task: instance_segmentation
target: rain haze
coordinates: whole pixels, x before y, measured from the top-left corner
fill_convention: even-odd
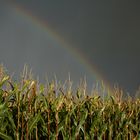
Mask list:
[[[89,1],[80,0],[74,1],[56,0],[52,1],[36,0],[16,0],[10,1],[6,0],[0,2],[0,62],[11,72],[18,74],[21,72],[25,63],[29,65],[33,69],[33,73],[42,79],[46,73],[51,78],[55,75],[62,81],[68,78],[68,74],[70,71],[71,78],[75,83],[85,76],[87,77],[87,82],[90,86],[100,77],[106,80],[111,85],[118,83],[120,87],[132,94],[137,90],[140,84],[139,72],[140,72],[140,28],[140,1],[133,1],[127,2],[119,0],[115,1],[99,1],[95,0]]]

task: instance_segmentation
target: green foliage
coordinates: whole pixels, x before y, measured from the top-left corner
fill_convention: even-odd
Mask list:
[[[127,97],[123,98],[121,90],[115,88],[110,96],[110,93],[103,98],[98,95],[96,89],[93,94],[94,95],[89,95],[83,87],[78,88],[74,93],[71,88],[71,82],[68,83],[68,87],[64,87],[64,85],[58,85],[54,82],[52,82],[46,86],[40,85],[24,72],[27,75],[23,75],[22,80],[18,82],[13,82],[11,78],[5,74],[0,74],[0,139],[10,140],[13,139],[29,140],[36,139],[60,140],[58,139],[65,140],[78,140],[111,139],[140,139],[140,98],[132,99],[131,97]]]

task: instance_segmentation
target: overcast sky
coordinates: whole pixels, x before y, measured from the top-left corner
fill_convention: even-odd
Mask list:
[[[56,33],[59,36],[65,40],[71,47],[75,47],[84,53],[84,58],[92,65],[96,65],[100,71],[112,84],[117,83],[126,90],[130,92],[134,92],[140,84],[139,71],[140,73],[140,7],[140,2],[134,0],[129,2],[120,0],[113,1],[83,0],[72,0],[68,1],[64,0],[27,0],[12,0],[26,11],[28,11],[42,22],[46,22]],[[24,18],[17,14],[13,9],[13,5],[8,2],[4,2],[0,1],[0,8],[0,61],[4,63],[11,71],[15,71],[15,69],[21,69],[24,63],[28,63],[35,69],[35,73],[39,75],[46,72],[58,73],[63,80],[69,71],[73,74],[73,78],[76,82],[79,78],[86,74],[90,83],[94,77],[92,72],[91,74],[88,69],[67,50],[62,47],[51,38],[48,33],[37,27]],[[65,65],[68,69],[63,69]],[[45,47],[50,46],[52,47]]]

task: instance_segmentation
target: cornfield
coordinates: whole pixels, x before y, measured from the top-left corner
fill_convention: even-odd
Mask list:
[[[20,82],[13,82],[12,78],[4,72],[2,66],[0,69],[0,139],[10,140],[14,139],[19,140],[40,140],[83,140],[122,140],[120,139],[129,140],[134,140],[140,139],[140,98],[125,97],[124,99],[122,91],[118,88],[114,88],[113,93],[109,93],[103,97],[99,95],[97,90],[93,90],[93,94],[88,94],[84,85],[79,88],[73,91],[71,87],[72,85],[70,79],[67,85],[62,85],[54,81],[45,85],[39,83],[31,78],[31,76],[27,74],[27,70],[25,69],[21,78]]]

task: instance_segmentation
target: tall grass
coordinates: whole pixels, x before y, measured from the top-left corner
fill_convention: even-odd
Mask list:
[[[126,139],[124,140],[136,139],[140,139],[140,98],[135,98],[127,97],[123,98],[123,92],[118,88],[114,88],[113,94],[108,93],[104,98],[99,95],[97,90],[93,91],[93,94],[90,95],[87,93],[85,83],[81,87],[74,91],[73,91],[71,87],[72,85],[69,79],[67,86],[62,85],[54,81],[45,85],[40,84],[36,81],[31,78],[27,73],[27,69],[25,69],[22,76],[21,81],[17,82],[13,82],[10,76],[9,76],[4,72],[2,66],[0,69],[0,139],[13,140],[11,139],[22,140],[35,140],[43,139],[50,140],[94,140],[99,139],[107,140],[105,139],[111,140]]]

